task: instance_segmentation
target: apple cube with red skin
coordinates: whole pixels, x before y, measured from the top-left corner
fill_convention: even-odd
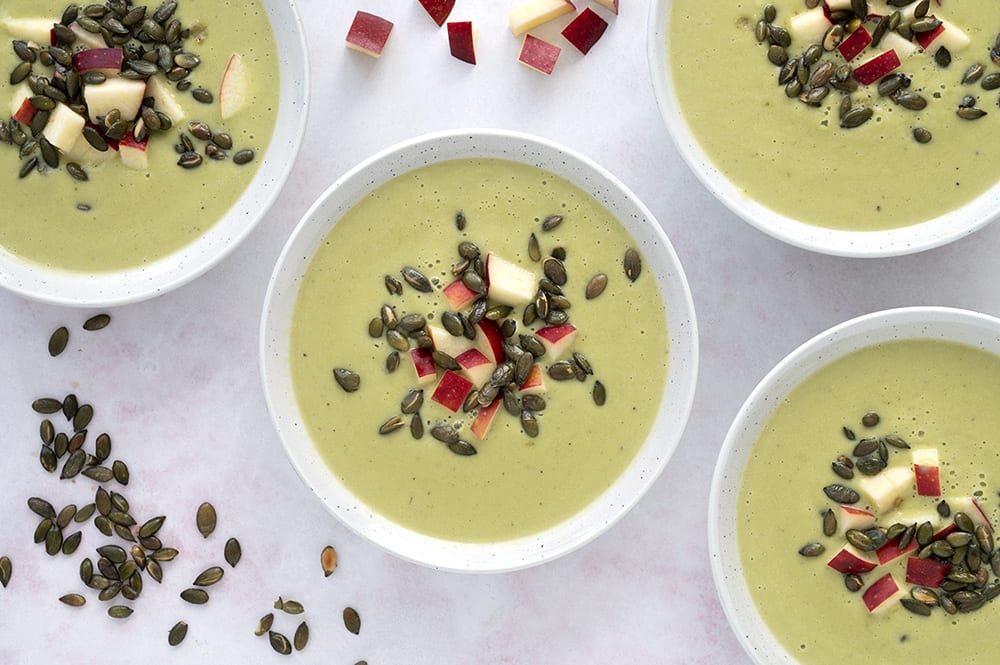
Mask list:
[[[147,155],[148,137],[144,137],[142,141],[136,141],[130,131],[119,143],[119,154],[123,164],[128,168],[135,170],[148,170],[148,159]]]
[[[919,496],[941,496],[940,467],[937,449],[913,449],[912,455],[916,488]]]
[[[859,55],[872,41],[872,37],[868,31],[862,26],[860,26],[840,43],[837,48],[846,62],[849,62]]]
[[[90,121],[98,125],[99,119],[114,109],[118,109],[123,119],[132,120],[138,115],[146,89],[146,81],[121,78],[110,78],[100,85],[85,86],[84,91],[84,97],[88,107]]]
[[[618,15],[619,11],[619,0],[596,0],[597,3],[612,12],[613,14]]]
[[[913,488],[913,475],[909,468],[903,467],[891,467],[874,476],[867,476],[857,482],[857,488],[860,493],[879,514],[883,514],[900,505]]]
[[[25,97],[18,106],[16,111],[11,116],[20,123],[29,126],[35,115],[37,110],[33,103]]]
[[[122,48],[101,47],[79,51],[73,55],[72,60],[74,69],[81,73],[95,71],[103,73],[109,77],[115,76],[120,73],[124,56]]]
[[[975,526],[983,525],[992,531],[993,529],[991,522],[976,500],[971,497],[961,497],[947,500],[952,516],[960,512],[968,516],[972,521]],[[945,526],[935,533],[935,539],[941,539],[958,530],[957,526],[952,519]]]
[[[510,31],[516,36],[524,33],[542,24],[555,19],[568,13],[575,11],[575,5],[569,0],[526,0],[512,7],[508,16]]]
[[[375,58],[380,57],[393,28],[393,23],[377,15],[362,11],[357,11],[346,38],[347,47]]]
[[[531,394],[545,393],[546,389],[544,374],[537,362],[532,367],[526,379],[519,388],[519,392]]]
[[[489,298],[496,303],[513,307],[527,304],[533,300],[537,287],[536,277],[533,272],[495,254],[489,253],[486,258],[485,265],[486,278]]]
[[[901,63],[899,57],[894,49],[890,49],[872,58],[855,68],[853,74],[855,79],[862,85],[869,85],[879,80],[899,67]]]
[[[875,525],[876,519],[875,515],[867,511],[849,506],[845,505],[838,505],[834,511],[837,517],[838,533],[842,536],[850,529],[863,530],[869,528]]]
[[[424,385],[431,383],[436,379],[437,373],[437,368],[434,362],[431,349],[417,348],[409,351],[410,358],[419,384]]]
[[[587,54],[603,35],[609,24],[600,16],[588,7],[573,19],[563,30],[561,34],[575,47],[583,54]]]
[[[462,368],[462,374],[472,382],[474,386],[483,386],[489,379],[496,366],[493,362],[488,359],[479,349],[472,348],[454,357],[459,366]]]
[[[873,552],[863,552],[850,544],[844,544],[846,545],[830,559],[828,560],[827,565],[837,571],[844,574],[861,574],[869,572],[877,567],[878,563],[877,558]]]
[[[899,604],[895,602],[906,594],[900,587],[892,574],[888,573],[874,582],[864,591],[862,598],[870,613],[880,613]]]
[[[907,560],[906,577],[906,583],[934,588],[938,587],[946,578],[952,567],[950,562],[938,561],[932,558],[922,559],[915,557],[911,557]]]
[[[462,406],[465,399],[474,386],[469,380],[450,370],[446,370],[430,398],[452,411],[457,412]]]
[[[503,343],[504,339],[499,326],[495,321],[488,319],[483,319],[476,324],[477,332],[475,340],[475,346],[488,358],[497,364],[501,363],[504,358]]]
[[[14,89],[10,99],[10,115],[16,119],[19,113],[24,114],[29,114],[33,118],[36,108],[32,105],[30,110],[25,108],[22,110],[26,101],[30,104],[29,98],[34,94],[27,82],[23,82]],[[22,124],[28,124],[21,120]],[[30,124],[30,117],[28,121]]]
[[[469,349],[474,347],[474,342],[463,336],[453,336],[442,327],[429,323],[426,327],[427,332],[433,343],[435,349],[452,357],[457,358],[461,354]]]
[[[230,57],[221,80],[219,94],[219,102],[220,114],[223,120],[227,120],[246,106],[249,98],[249,73],[242,58],[238,53],[234,53]]]
[[[476,60],[475,37],[475,29],[471,21],[463,21],[461,22],[449,22],[447,28],[450,52],[453,57],[473,65],[477,64]]]
[[[938,19],[942,22],[936,29],[927,32],[914,34],[914,39],[925,51],[936,50],[941,47],[945,47],[953,54],[964,50],[971,42],[970,37],[962,30],[945,19]]]
[[[456,279],[443,288],[443,293],[453,311],[459,311],[476,299],[480,294],[474,291],[464,284],[460,279]]]
[[[45,136],[50,143],[63,153],[69,152],[81,137],[85,124],[85,119],[62,103],[58,103],[50,114],[45,130]]]
[[[551,74],[561,52],[561,48],[527,33],[524,39],[517,60],[528,67],[546,75]]]
[[[455,4],[455,0],[418,0],[429,15],[436,23],[439,27],[444,24],[451,12]]]
[[[572,324],[564,324],[560,325],[547,326],[536,331],[535,335],[539,338],[546,350],[546,357],[551,361],[556,360],[565,354],[571,347],[577,336],[577,330]]]
[[[497,397],[489,406],[480,408],[470,427],[471,432],[481,441],[484,440],[493,423],[498,410],[502,403],[502,399]]]
[[[901,549],[898,546],[902,536],[899,536],[889,541],[876,551],[879,565],[884,565],[889,562],[916,551],[918,547],[916,540],[912,538],[905,548]]]

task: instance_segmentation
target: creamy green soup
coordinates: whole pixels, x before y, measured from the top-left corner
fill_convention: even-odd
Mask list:
[[[910,225],[934,218],[967,203],[1000,180],[1000,163],[989,148],[1000,124],[996,91],[985,91],[980,83],[964,85],[959,83],[970,64],[981,63],[986,74],[1000,71],[988,55],[1000,30],[1000,3],[971,0],[950,0],[938,6],[932,1],[931,10],[962,29],[972,41],[968,47],[954,53],[947,69],[935,64],[932,52],[903,56],[899,70],[912,78],[911,90],[929,101],[924,111],[908,110],[877,93],[875,83],[850,94],[853,106],[874,108],[873,119],[854,129],[841,129],[838,110],[844,94],[832,89],[817,109],[787,96],[777,81],[780,69],[767,60],[768,43],[758,43],[753,32],[764,11],[765,1],[717,2],[673,0],[667,40],[673,79],[682,114],[713,164],[746,195],[777,212],[812,225],[845,230],[874,231]],[[802,0],[775,0],[777,26],[788,27],[790,17],[806,9]],[[957,108],[967,94],[986,115],[978,120],[963,120],[956,115]],[[885,49],[885,45],[864,51],[849,64],[857,66]],[[931,131],[932,140],[922,145],[911,136],[917,126]],[[809,44],[794,40],[787,53],[797,58]],[[836,64],[845,62],[838,52],[824,56]],[[874,20],[864,23],[869,32],[874,31]]]
[[[995,600],[975,612],[950,615],[936,606],[929,617],[915,616],[895,602],[885,613],[870,614],[859,593],[846,590],[844,576],[825,564],[844,544],[844,536],[823,537],[820,516],[834,505],[821,488],[836,482],[857,488],[861,475],[843,481],[830,470],[837,455],[850,454],[856,442],[848,441],[841,429],[848,426],[860,438],[898,432],[915,449],[936,448],[940,457],[942,497],[955,503],[961,497],[975,497],[993,524],[997,525],[997,491],[1000,480],[1000,419],[1000,357],[977,349],[947,342],[923,340],[886,343],[867,348],[830,363],[799,384],[776,409],[755,445],[744,475],[738,512],[738,544],[749,590],[763,618],[785,649],[802,663],[812,665],[864,662],[885,664],[936,665],[942,662],[983,663],[996,661],[993,644],[1000,605]],[[898,509],[878,523],[915,520],[934,514],[940,497],[919,497],[911,486]],[[861,576],[866,586],[891,571],[907,590],[905,556]],[[912,451],[890,449],[890,468],[909,466]],[[817,558],[800,557],[799,548],[812,541],[824,544],[827,551]],[[877,411],[882,421],[872,429],[860,424],[863,413]],[[854,506],[870,510],[863,500]]]
[[[487,159],[447,161],[410,171],[374,190],[337,221],[303,277],[291,329],[291,367],[296,396],[312,439],[334,473],[365,505],[403,526],[433,536],[461,542],[485,542],[515,538],[543,530],[577,513],[611,485],[633,458],[649,432],[662,398],[667,362],[668,329],[660,292],[648,265],[634,283],[623,272],[623,254],[634,244],[628,233],[595,198],[553,174],[514,162]],[[582,382],[547,379],[546,408],[538,414],[539,436],[525,435],[519,420],[501,408],[482,442],[469,431],[473,414],[453,413],[430,399],[435,384],[427,385],[420,415],[426,433],[415,440],[408,427],[380,436],[379,425],[400,413],[402,397],[418,383],[406,355],[394,373],[386,371],[387,341],[368,336],[368,324],[384,303],[394,306],[400,318],[409,312],[431,315],[430,323],[439,325],[447,307],[441,288],[453,280],[452,267],[459,260],[456,246],[465,239],[542,277],[541,267],[528,254],[529,235],[535,232],[543,255],[564,247],[570,322],[579,332],[572,348],[588,359],[595,373]],[[433,293],[421,293],[405,285],[401,295],[389,295],[383,281],[386,274],[398,277],[403,266],[415,267],[435,283]],[[454,423],[478,453],[462,457],[429,435],[430,427],[439,422]],[[333,381],[332,368],[349,368],[361,376],[361,389],[348,394]],[[608,275],[607,289],[595,299],[585,299],[586,284],[599,272]],[[541,232],[539,221],[552,214],[563,215],[563,222],[552,231]],[[606,404],[597,407],[591,393],[597,379],[606,386]],[[542,326],[521,324],[521,308],[515,308],[519,335]],[[458,230],[454,220],[460,210],[467,220],[464,232]],[[553,363],[540,359],[543,370]]]
[[[152,134],[148,150],[149,170],[132,170],[115,159],[99,165],[83,164],[89,179],[82,183],[69,176],[63,159],[59,169],[17,178],[22,162],[15,147],[0,144],[0,190],[4,195],[4,212],[0,228],[0,246],[21,258],[60,269],[91,272],[129,268],[153,262],[194,241],[221,218],[243,192],[261,162],[272,135],[277,111],[278,67],[274,37],[261,1],[235,2],[228,0],[180,0],[176,14],[186,26],[204,26],[200,41],[188,39],[185,48],[201,57],[201,64],[190,73],[191,88],[204,87],[216,98],[209,105],[195,101],[190,91],[173,94],[186,115],[170,131]],[[67,3],[32,0],[4,0],[0,8],[0,116],[9,119],[9,101],[15,90],[7,76],[20,61],[9,46],[16,36],[3,29],[3,19],[43,17],[58,22]],[[227,160],[217,162],[205,157],[203,141],[193,141],[205,163],[191,170],[180,168],[174,146],[190,121],[205,121],[214,131],[230,133],[234,143]],[[247,101],[242,110],[223,122],[218,101],[220,83],[227,63],[233,53],[240,54],[247,69]],[[236,166],[230,157],[240,149],[253,149],[257,159],[243,166]],[[150,14],[161,4],[154,0],[148,4]]]

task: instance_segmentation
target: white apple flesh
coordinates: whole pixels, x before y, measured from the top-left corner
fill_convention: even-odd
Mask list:
[[[68,153],[82,136],[82,132],[85,125],[85,119],[62,103],[57,103],[50,115],[44,132],[48,141],[61,152]]]
[[[488,288],[488,296],[493,302],[514,307],[527,304],[533,300],[537,287],[536,277],[533,272],[495,254],[489,253],[486,258],[485,266]]]
[[[575,5],[568,0],[527,0],[514,6],[508,14],[509,27],[513,35],[518,36],[534,28],[576,10]]]
[[[578,332],[576,328],[570,324],[563,324],[555,326],[546,326],[536,331],[535,335],[539,338],[546,350],[546,358],[551,361],[557,360],[565,354],[572,346],[577,336]]]
[[[148,170],[148,158],[147,154],[148,140],[148,136],[141,141],[136,141],[130,132],[119,142],[119,154],[122,161],[123,165],[130,169],[143,171]]]
[[[132,120],[138,115],[146,89],[146,81],[121,78],[109,78],[103,83],[99,85],[84,86],[84,98],[87,104],[90,121],[98,125],[99,119],[115,108],[120,112],[123,119]]]
[[[219,98],[220,114],[223,120],[229,119],[245,107],[248,100],[249,74],[240,54],[234,53],[230,57],[220,83]]]
[[[51,31],[54,24],[51,18],[21,18],[5,17],[0,19],[0,25],[15,39],[33,42],[39,45],[49,45],[51,41]]]

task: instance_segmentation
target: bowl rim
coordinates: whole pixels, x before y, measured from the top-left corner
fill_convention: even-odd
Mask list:
[[[693,299],[678,256],[655,217],[623,183],[589,158],[547,139],[511,130],[468,128],[427,133],[395,144],[372,155],[337,179],[310,207],[292,233],[275,264],[265,296],[260,325],[259,368],[268,409],[283,448],[295,471],[331,514],[352,531],[399,558],[440,570],[473,573],[496,573],[522,569],[558,558],[588,543],[616,523],[653,485],[679,444],[693,404],[698,368],[698,340]],[[284,364],[287,375],[287,341],[290,316],[285,321],[278,309],[289,311],[298,294],[298,280],[313,257],[316,241],[307,236],[324,237],[340,217],[367,194],[395,176],[433,162],[475,156],[506,159],[539,166],[558,163],[585,170],[588,176],[603,183],[602,193],[584,189],[616,215],[615,205],[633,210],[646,237],[640,238],[629,228],[636,242],[663,259],[662,269],[655,272],[664,300],[674,299],[664,314],[671,318],[670,357],[663,399],[651,432],[631,463],[611,486],[576,515],[548,529],[516,539],[490,543],[463,543],[417,533],[376,514],[344,488],[321,459],[300,420],[289,379],[279,377]],[[623,478],[635,479],[637,491],[613,493]],[[599,525],[581,525],[582,518],[595,514],[601,517]],[[583,188],[573,176],[549,166],[552,172]],[[335,505],[335,499],[354,499],[349,505]],[[600,194],[614,195],[615,201],[605,200]],[[324,487],[317,486],[317,476],[323,481]],[[326,210],[328,219],[318,219]]]
[[[697,140],[685,120],[675,93],[667,44],[667,32],[673,0],[651,0],[647,33],[647,59],[658,108],[674,145],[690,169],[707,190],[734,214],[764,233],[795,247],[827,255],[857,258],[874,258],[898,256],[921,252],[945,245],[967,236],[1000,218],[1000,182],[955,210],[922,222],[892,229],[872,231],[846,231],[807,224],[777,212],[755,201],[737,187],[718,169]]]
[[[295,2],[291,0],[261,0],[280,51],[279,66],[280,99],[271,138],[260,165],[240,196],[226,212],[200,235],[171,253],[146,263],[117,270],[97,272],[52,268],[14,254],[0,246],[0,286],[29,300],[61,306],[84,307],[110,307],[140,302],[171,291],[191,282],[222,262],[248,237],[270,210],[291,174],[305,134],[310,95],[309,62],[304,27]],[[282,18],[281,33],[275,23],[276,18]],[[230,224],[225,222],[231,215],[237,215]]]
[[[987,340],[992,347],[986,351],[1000,355],[1000,318],[967,309],[936,306],[909,306],[883,310],[862,315],[837,324],[805,341],[784,357],[760,380],[739,409],[727,433],[719,453],[712,477],[708,508],[708,545],[713,581],[727,621],[744,650],[755,662],[763,665],[799,663],[773,636],[754,605],[744,576],[733,531],[723,526],[735,524],[735,507],[750,451],[782,397],[819,369],[854,351],[890,341],[905,339],[933,339],[958,342],[983,349]],[[957,339],[956,331],[964,333]]]

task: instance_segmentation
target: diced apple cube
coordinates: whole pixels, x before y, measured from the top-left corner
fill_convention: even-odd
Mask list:
[[[834,512],[836,513],[838,528],[838,534],[842,536],[850,529],[863,530],[869,528],[875,525],[876,519],[875,515],[867,511],[849,506],[845,505],[838,505]]]
[[[972,521],[974,525],[981,525],[985,526],[991,530],[993,529],[992,523],[978,502],[973,497],[961,497],[954,499],[948,499],[948,503],[951,510],[951,514],[954,515],[959,512],[965,513]]]
[[[879,80],[899,67],[901,63],[897,52],[893,49],[889,49],[856,67],[853,73],[855,79],[862,85],[869,85]]]
[[[476,64],[475,34],[475,29],[471,21],[464,21],[460,22],[449,22],[447,28],[450,52],[453,57],[473,65]]]
[[[427,332],[434,344],[435,349],[457,359],[457,357],[467,350],[474,347],[474,342],[463,336],[453,336],[442,327],[429,323],[426,327]]]
[[[583,54],[587,54],[603,35],[609,24],[599,15],[588,7],[573,19],[560,34]]]
[[[87,166],[96,166],[118,158],[117,142],[109,141],[109,148],[105,151],[99,151],[92,146],[81,133],[77,135],[75,142],[68,150],[64,151],[66,161],[75,162]]]
[[[92,33],[84,29],[77,21],[73,21],[68,27],[76,36],[76,44],[82,45],[92,49],[105,47],[106,44],[101,33]]]
[[[941,47],[945,47],[953,54],[960,52],[969,46],[971,39],[965,32],[945,19],[941,19],[941,25],[933,31],[914,36],[925,50],[936,50]],[[923,40],[926,34],[926,42]]]
[[[439,27],[444,24],[451,12],[455,4],[455,0],[418,0],[429,15],[436,23]]]
[[[941,491],[939,458],[937,449],[913,449],[912,454],[915,482],[918,495],[923,496],[941,496]]]
[[[486,258],[485,267],[489,298],[496,303],[512,306],[517,306],[529,303],[533,300],[537,286],[535,274],[531,271],[524,268],[493,253],[489,253]]]
[[[498,364],[503,361],[504,357],[503,344],[503,336],[498,325],[495,321],[488,319],[483,319],[476,324],[477,334],[474,341],[475,347],[479,349],[483,354],[493,362]]]
[[[877,567],[878,563],[877,557],[874,552],[863,552],[850,544],[845,544],[843,548],[836,553],[832,558],[828,560],[827,565],[837,571],[844,574],[861,574],[869,572]]]
[[[16,119],[18,112],[22,110],[24,102],[30,103],[29,98],[34,94],[26,82],[22,82],[15,88],[11,96],[10,115]],[[22,121],[18,120],[23,124],[27,124]],[[34,109],[33,104],[31,109]],[[33,112],[30,113],[33,117]]]
[[[84,97],[88,107],[89,119],[96,124],[101,118],[113,109],[118,109],[123,119],[133,120],[138,114],[146,89],[146,81],[121,78],[109,78],[103,84],[84,87]]]
[[[498,410],[502,403],[502,399],[497,398],[487,407],[480,408],[470,427],[471,431],[480,441],[484,440],[495,419]]]
[[[913,475],[909,468],[903,467],[889,467],[877,475],[865,477],[857,482],[857,489],[877,513],[883,514],[897,507],[903,502],[905,495],[913,489]]]
[[[221,118],[226,121],[245,107],[249,98],[248,90],[249,86],[249,73],[239,53],[233,53],[229,59],[221,80],[219,94],[219,105]]]
[[[826,5],[828,10],[831,11],[851,10],[852,8],[851,0],[825,0]]]
[[[23,18],[5,17],[0,19],[0,24],[13,38],[47,45],[51,42],[50,34],[54,24],[52,18]]]
[[[888,573],[874,582],[864,591],[862,598],[870,613],[881,613],[898,605],[897,601],[905,595],[892,574]]]
[[[539,72],[547,75],[551,74],[561,52],[560,48],[550,43],[535,37],[530,34],[526,34],[518,56],[519,62]]]
[[[823,5],[798,13],[789,18],[788,29],[794,41],[802,44],[821,43],[827,31],[832,25],[824,10]]]
[[[393,23],[379,16],[363,11],[357,11],[346,38],[347,47],[375,58],[381,55],[393,28]]]
[[[464,284],[459,278],[445,286],[442,291],[450,306],[454,311],[459,311],[476,299],[481,295],[474,291]]]
[[[141,141],[136,141],[131,133],[127,133],[125,137],[119,142],[119,154],[124,165],[128,168],[135,170],[148,170],[148,159],[147,154],[148,136]]]
[[[596,0],[597,4],[601,5],[616,15],[619,13],[619,0]]]
[[[906,563],[906,583],[934,588],[939,587],[951,570],[951,562],[942,562],[931,558],[923,559],[916,557],[910,557]]]
[[[431,350],[423,348],[410,349],[409,353],[418,383],[424,385],[431,383],[436,379],[437,373],[437,368],[434,362]]]
[[[577,330],[572,324],[563,324],[561,325],[544,327],[538,330],[535,334],[541,341],[546,350],[546,357],[551,361],[555,361],[564,355],[571,347],[577,336]]]
[[[540,367],[536,362],[532,367],[525,382],[519,388],[519,392],[530,394],[538,394],[546,392],[546,386],[543,372]]]
[[[117,76],[121,70],[124,54],[121,48],[100,47],[76,52],[72,59],[74,69],[81,73],[92,71],[100,72],[109,77]]]
[[[35,115],[37,110],[33,103],[28,98],[22,98],[20,103],[12,114],[13,119],[24,125],[30,125]]]
[[[915,538],[911,539],[905,548],[900,549],[899,545],[902,535],[889,541],[875,552],[880,566],[916,551],[918,546]]]
[[[68,152],[82,136],[82,132],[85,125],[85,119],[62,103],[57,103],[50,115],[44,132],[47,139],[51,144],[63,153]]]
[[[892,31],[885,34],[879,44],[881,48],[895,51],[900,60],[905,59],[917,53],[921,50],[917,43],[906,39],[897,32]]]
[[[510,11],[508,17],[510,30],[514,36],[520,35],[542,24],[571,12],[575,11],[575,5],[569,0],[527,0],[514,6]]]
[[[168,116],[176,127],[187,115],[177,100],[175,93],[162,74],[157,74],[147,79],[146,96],[155,99],[154,109]]]
[[[446,370],[437,386],[432,394],[431,399],[452,411],[457,412],[462,406],[466,397],[473,387],[471,382],[458,374],[450,370]]]
[[[837,47],[845,61],[849,62],[859,55],[872,41],[871,34],[862,26],[860,26],[841,42]]]
[[[488,359],[479,349],[471,348],[454,357],[459,366],[462,368],[462,374],[474,384],[472,385],[481,387],[489,380],[496,365],[496,364]]]

